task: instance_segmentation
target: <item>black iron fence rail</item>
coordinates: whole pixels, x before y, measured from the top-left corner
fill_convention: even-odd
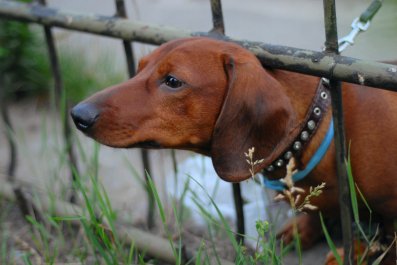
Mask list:
[[[274,45],[258,42],[238,40],[211,33],[201,32],[194,32],[163,26],[151,25],[116,17],[88,14],[83,14],[46,7],[35,4],[25,4],[8,1],[0,1],[0,17],[6,17],[18,20],[37,23],[48,26],[53,26],[85,32],[137,42],[158,45],[177,38],[196,36],[211,36],[238,43],[251,51],[257,56],[264,66],[283,69],[306,74],[335,79],[342,81],[397,91],[397,66],[388,64],[364,60],[333,54],[284,46]]]

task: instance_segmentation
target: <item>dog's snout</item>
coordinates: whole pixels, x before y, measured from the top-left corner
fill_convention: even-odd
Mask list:
[[[71,115],[75,124],[77,128],[84,132],[85,132],[92,127],[99,116],[100,112],[97,107],[93,104],[89,103],[81,103],[73,107],[71,111]]]

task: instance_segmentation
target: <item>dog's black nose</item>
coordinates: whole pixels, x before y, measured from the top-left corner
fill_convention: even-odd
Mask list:
[[[98,109],[94,104],[86,103],[81,103],[73,107],[71,111],[71,115],[75,124],[77,128],[84,132],[85,132],[94,125],[95,122],[99,116],[100,113]]]

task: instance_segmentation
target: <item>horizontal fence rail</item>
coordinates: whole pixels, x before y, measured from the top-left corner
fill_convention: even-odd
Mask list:
[[[25,4],[7,1],[0,1],[0,17],[6,17],[24,21],[37,23],[48,26],[53,26],[85,32],[132,41],[158,45],[177,38],[196,36],[211,36],[240,44],[255,54],[264,66],[283,69],[306,74],[333,79],[337,79],[342,81],[397,91],[397,66],[388,64],[357,59],[349,57],[315,51],[256,42],[233,39],[216,34],[200,32],[193,32],[162,26],[151,25],[116,17],[90,14],[80,14],[42,6],[37,4]]]

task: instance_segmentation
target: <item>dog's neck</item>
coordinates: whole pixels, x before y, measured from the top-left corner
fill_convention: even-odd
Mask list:
[[[294,115],[291,119],[291,125],[288,133],[299,137],[302,133],[304,127],[307,130],[303,133],[311,132],[307,129],[308,116],[313,110],[313,101],[317,96],[317,101],[314,103],[326,104],[326,106],[322,106],[323,111],[318,122],[316,120],[316,128],[310,136],[309,140],[305,143],[304,141],[299,141],[304,145],[301,150],[294,154],[299,169],[304,168],[315,152],[320,145],[327,131],[331,115],[328,107],[330,99],[330,95],[327,95],[326,103],[319,96],[320,91],[324,89],[324,84],[321,83],[320,78],[314,77],[310,77],[300,74],[288,72],[280,70],[275,70],[270,72],[280,83],[285,95],[287,95],[294,110]],[[278,179],[284,177],[286,173],[285,165],[288,160],[284,159],[283,166],[276,168],[277,161],[273,162],[274,165],[270,165],[264,172],[272,179]]]
[[[297,123],[302,122],[312,101],[317,89],[320,78],[311,76],[308,76],[296,73],[289,72],[281,70],[275,70],[271,72],[274,77],[280,82],[281,86],[284,90],[285,94],[288,96],[295,111],[296,117],[294,117],[294,123],[299,124]]]

